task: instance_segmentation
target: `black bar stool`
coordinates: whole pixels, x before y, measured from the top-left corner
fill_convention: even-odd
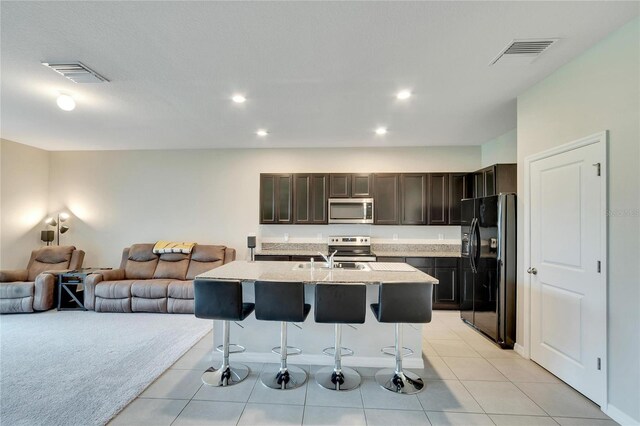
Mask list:
[[[275,389],[294,389],[305,383],[307,376],[306,372],[300,368],[287,365],[287,355],[300,355],[301,349],[287,346],[287,322],[304,322],[310,310],[310,305],[304,303],[304,283],[298,282],[255,281],[255,298],[256,318],[260,320],[281,322],[280,346],[272,348],[273,352],[280,355],[280,366],[277,372],[266,369],[261,375],[261,381],[265,386]]]
[[[217,369],[213,367],[208,368],[202,375],[202,381],[206,384],[212,386],[228,386],[239,383],[248,376],[249,368],[241,364],[230,366],[229,362],[230,346],[240,348],[231,353],[244,352],[244,347],[229,343],[229,335],[230,321],[243,321],[254,309],[254,303],[243,303],[242,294],[242,285],[240,281],[194,280],[194,312],[196,317],[215,320],[223,320],[223,344],[215,349],[223,353],[222,365]]]
[[[365,323],[366,305],[366,286],[362,284],[348,284],[318,283],[315,288],[315,305],[314,314],[316,323],[335,323],[334,347],[323,350],[325,354],[334,356],[334,366],[324,367],[317,371],[315,377],[317,383],[326,389],[342,391],[351,390],[357,388],[361,382],[361,378],[357,371],[347,367],[342,367],[341,360],[343,356],[353,355],[353,350],[341,347],[342,324]]]
[[[377,372],[375,376],[377,383],[384,388],[397,393],[412,394],[420,392],[424,385],[423,380],[415,374],[403,370],[402,363],[403,354],[402,339],[402,323],[427,323],[431,321],[432,311],[432,298],[433,284],[429,283],[381,283],[379,290],[379,300],[377,304],[371,304],[372,311],[379,322],[390,323],[395,323],[395,369],[384,369]],[[382,351],[386,353],[384,347]]]

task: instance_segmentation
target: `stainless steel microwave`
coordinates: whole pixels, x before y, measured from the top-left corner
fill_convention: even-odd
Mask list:
[[[331,223],[356,224],[373,224],[373,198],[329,198],[328,203],[329,217],[328,222]]]

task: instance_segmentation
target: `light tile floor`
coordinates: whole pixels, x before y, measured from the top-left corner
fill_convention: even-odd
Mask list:
[[[263,364],[250,364],[251,374],[243,383],[227,388],[212,388],[201,383],[200,376],[208,366],[212,344],[211,335],[207,335],[110,422],[114,425],[356,425],[594,425],[604,426],[616,424],[600,411],[598,407],[535,363],[524,359],[512,351],[502,350],[461,322],[458,311],[434,311],[433,320],[424,327],[423,357],[426,365],[422,371],[412,369],[426,381],[425,389],[417,395],[397,395],[380,388],[372,378],[377,369],[367,368],[359,369],[364,381],[358,390],[341,393],[325,390],[312,381],[317,366],[305,366],[311,377],[302,388],[283,392],[267,389],[257,381]]]

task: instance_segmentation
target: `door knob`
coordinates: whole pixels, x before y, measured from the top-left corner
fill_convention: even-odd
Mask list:
[[[537,269],[535,268],[531,268],[531,267],[527,269],[527,272],[530,274],[536,275],[537,273]]]

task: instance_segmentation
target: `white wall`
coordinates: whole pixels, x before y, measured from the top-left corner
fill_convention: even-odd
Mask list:
[[[524,157],[604,130],[610,130],[608,175],[609,211],[620,213],[608,217],[609,238],[608,242],[609,330],[609,402],[612,407],[640,423],[640,267],[640,220],[638,216],[640,205],[640,176],[639,171],[640,149],[640,43],[640,20],[636,18],[632,21],[544,80],[518,97],[518,127],[517,132],[519,194],[523,193]],[[519,292],[519,340],[522,335],[522,292]],[[520,197],[519,212],[528,207]],[[524,241],[523,227],[519,226],[519,241]],[[519,260],[523,259],[522,247],[519,247]],[[528,266],[520,261],[521,272]],[[523,283],[523,272],[519,281]]]
[[[517,163],[517,129],[512,129],[512,130],[504,134],[481,145],[481,159],[482,167],[484,167],[499,163]]]
[[[345,228],[338,226],[259,226],[259,174],[271,172],[344,172],[474,171],[480,167],[480,147],[451,147],[340,149],[282,149],[214,150],[51,152],[50,211],[66,209],[74,216],[69,223],[72,230],[63,236],[63,243],[72,243],[86,251],[85,266],[118,266],[122,248],[137,242],[154,242],[160,239],[191,240],[202,243],[220,243],[236,248],[240,259],[246,256],[246,236],[251,233],[270,238],[281,237],[286,231],[293,238],[345,232]],[[382,226],[358,228],[377,236],[390,238],[397,232],[400,238],[436,238],[441,233],[446,238],[459,238],[459,227],[447,228]]]
[[[31,251],[43,244],[40,240],[40,231],[45,229],[43,222],[47,214],[49,166],[49,152],[2,139],[0,145],[0,269],[24,269],[28,262]]]

